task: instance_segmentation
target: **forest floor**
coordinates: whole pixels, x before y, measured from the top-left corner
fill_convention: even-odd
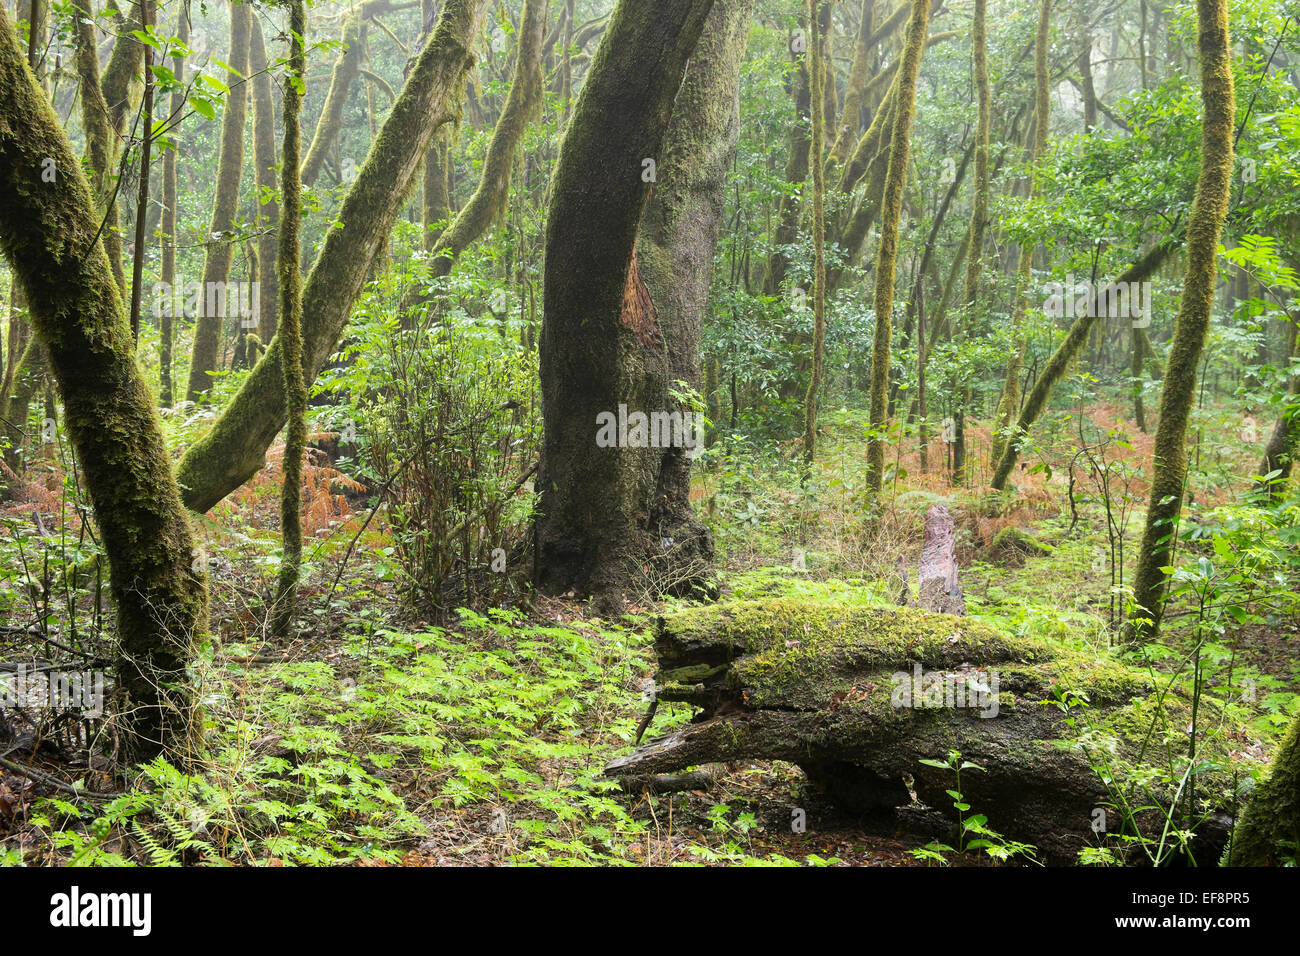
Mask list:
[[[214,511],[201,527],[212,584],[213,635],[198,664],[209,753],[189,775],[160,760],[126,781],[84,746],[94,724],[72,735],[17,733],[0,768],[0,862],[42,865],[152,863],[409,866],[494,864],[989,865],[987,857],[927,850],[928,842],[948,839],[942,812],[902,812],[891,820],[858,820],[836,811],[791,764],[728,765],[709,789],[673,794],[629,794],[599,775],[609,760],[629,751],[655,669],[649,640],[654,616],[673,606],[644,601],[618,622],[596,619],[580,601],[526,596],[480,613],[462,610],[435,625],[402,609],[397,561],[381,520],[361,534],[349,564],[339,565],[363,519],[327,467],[309,472],[308,527],[313,536],[299,616],[307,623],[287,647],[266,642],[263,610],[277,567],[275,471],[274,466]],[[1150,453],[1147,435],[1112,444],[1111,533],[1107,534],[1107,497],[1076,461],[1072,507],[1066,457],[1046,449],[1019,473],[1012,497],[953,487],[942,472],[943,445],[934,443],[930,470],[923,473],[916,452],[896,460],[887,504],[872,523],[864,519],[862,419],[843,412],[828,424],[821,463],[804,486],[798,479],[795,448],[773,457],[739,449],[702,474],[694,493],[715,532],[724,600],[783,595],[860,604],[891,604],[898,589],[895,562],[916,563],[925,509],[942,500],[958,518],[961,579],[970,613],[1011,633],[1044,636],[1106,653],[1121,610],[1111,584],[1117,535],[1129,572],[1143,513],[1141,464]],[[1249,685],[1257,735],[1232,758],[1258,770],[1300,700],[1300,631],[1295,618],[1264,615],[1216,631],[1214,647],[1232,655],[1210,677]],[[38,484],[4,515],[27,568],[70,542],[62,527],[20,537],[35,513],[65,512],[58,483]],[[1225,476],[1249,472],[1243,453],[1227,435],[1204,454]],[[1238,491],[1227,478],[1197,490],[1203,508],[1230,503]],[[691,708],[662,705],[648,739],[688,721]],[[1168,641],[1186,640],[1187,607],[1171,613]],[[1088,414],[1102,431],[1117,426],[1114,409],[1099,405]],[[974,430],[976,457],[988,433]]]

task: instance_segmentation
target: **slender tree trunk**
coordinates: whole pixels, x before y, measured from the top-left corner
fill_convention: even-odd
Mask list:
[[[120,713],[128,755],[143,760],[163,752],[181,764],[199,746],[193,692],[185,671],[195,641],[207,629],[204,581],[193,569],[193,541],[151,395],[134,357],[129,323],[101,243],[95,242],[99,221],[88,184],[53,111],[18,50],[17,39],[5,11],[0,6],[0,85],[7,93],[0,105],[0,246],[27,293],[35,333],[45,346],[64,404],[65,420],[109,561],[118,632],[117,681],[126,698]],[[43,160],[54,159],[55,181],[42,179]]]
[[[275,118],[271,74],[267,69],[268,57],[259,17],[253,16],[251,20],[251,39],[249,71],[253,76],[251,83],[251,95],[253,111],[253,151],[257,190],[259,194],[274,193],[276,182]],[[261,343],[269,343],[276,330],[279,301],[279,286],[276,267],[279,209],[275,197],[263,204],[260,194],[256,199],[255,231],[259,233],[257,240],[259,271],[259,318],[258,337]]]
[[[1016,286],[1016,299],[1012,320],[1016,341],[1007,365],[1005,379],[996,414],[991,446],[990,467],[996,468],[1009,442],[1007,431],[1019,413],[1021,405],[1021,377],[1028,344],[1027,314],[1029,307],[1029,288],[1032,277],[1032,266],[1036,243],[1026,240],[1021,249]],[[1035,130],[1032,157],[1035,168],[1030,192],[1031,198],[1038,193],[1038,165],[1046,153],[1050,113],[1048,58],[1048,39],[1050,24],[1051,0],[1040,0],[1039,14],[1035,44],[1035,67],[1036,87]]]
[[[335,63],[321,114],[303,162],[302,182],[307,188],[314,185],[327,158],[333,149],[342,127],[342,117],[353,84],[361,72],[368,20],[372,15],[389,9],[389,0],[365,0],[345,16],[342,31],[343,47]]]
[[[454,117],[473,58],[472,46],[490,0],[446,0],[436,27],[411,69],[405,84],[342,205],[336,226],[330,229],[303,288],[303,342],[305,379],[311,383],[337,344],[375,256],[388,237],[424,159],[434,132]],[[254,475],[265,463],[265,452],[284,424],[286,412],[280,345],[275,339],[208,434],[189,448],[177,468],[187,507],[203,513]]]
[[[223,113],[215,194],[200,294],[201,306],[196,322],[186,399],[197,403],[211,387],[211,373],[216,371],[227,295],[214,293],[219,287],[224,293],[232,268],[234,247],[231,238],[237,214],[244,155],[244,130],[247,116],[248,90],[245,84],[249,66],[252,8],[248,0],[231,0],[231,39],[226,84],[229,88]]]
[[[1287,399],[1271,434],[1257,473],[1263,477],[1278,472],[1274,479],[1262,486],[1260,490],[1266,490],[1274,500],[1280,498],[1290,477],[1297,446],[1300,442],[1300,411],[1297,407],[1297,400],[1300,395],[1300,375],[1291,374],[1289,378]],[[1295,332],[1293,325],[1291,359],[1300,358],[1300,350],[1296,346]]]
[[[544,80],[541,61],[542,46],[549,17],[550,0],[524,0],[514,76],[505,105],[494,129],[484,162],[480,182],[474,194],[439,239],[433,251],[432,271],[435,276],[449,275],[456,258],[505,213],[514,156],[532,118],[540,105]]]
[[[864,103],[871,58],[873,15],[877,0],[863,0],[861,16],[848,78],[840,126],[832,153],[834,159],[841,164],[846,160],[860,129],[860,116]]]
[[[803,185],[808,175],[810,99],[810,87],[806,56],[798,55],[796,68],[790,76],[791,91],[796,114],[787,134],[787,160],[782,180],[789,186]],[[783,194],[778,204],[777,225],[772,238],[772,250],[766,265],[763,282],[763,290],[765,295],[778,295],[783,285],[789,263],[787,249],[797,238],[799,229],[800,205],[797,193],[792,190]],[[805,29],[814,29],[809,23]]]
[[[122,262],[122,246],[119,232],[119,214],[114,180],[112,175],[119,131],[115,129],[113,117],[103,91],[105,84],[101,81],[91,0],[78,0],[79,4],[74,21],[75,61],[79,79],[82,123],[85,139],[85,152],[90,170],[92,189],[103,220],[102,239],[120,294],[125,295],[126,285]],[[132,41],[123,38],[117,45],[125,50]]]
[[[1159,629],[1166,583],[1163,569],[1171,564],[1186,479],[1186,431],[1196,392],[1198,368],[1208,334],[1214,294],[1217,248],[1228,205],[1233,163],[1234,98],[1226,0],[1197,0],[1198,40],[1201,64],[1203,123],[1200,172],[1187,232],[1187,270],[1163,385],[1153,452],[1153,471],[1145,529],[1134,581],[1134,599],[1137,609],[1129,619],[1133,638],[1150,641]]]
[[[1235,828],[1226,861],[1229,866],[1281,866],[1288,858],[1294,858],[1300,839],[1300,716],[1292,720],[1288,733],[1273,758],[1269,777],[1255,787]]]
[[[283,547],[272,626],[275,637],[287,639],[294,614],[302,551],[301,506],[302,469],[306,443],[307,387],[303,370],[302,303],[299,257],[300,229],[300,105],[306,77],[306,61],[303,44],[307,29],[304,0],[293,0],[290,9],[290,56],[283,97],[284,134],[281,173],[281,193],[284,203],[277,262],[282,300],[279,330],[288,422],[284,456],[281,513]]]
[[[825,343],[825,287],[826,283],[824,203],[825,191],[825,170],[823,157],[825,122],[825,95],[822,87],[825,77],[822,56],[821,22],[817,0],[808,0],[809,23],[814,25],[814,34],[809,48],[811,57],[808,71],[812,82],[810,98],[811,110],[811,135],[809,147],[808,165],[812,173],[814,269],[813,273],[814,329],[812,348],[812,373],[805,398],[804,463],[805,476],[810,470],[815,456],[816,428],[819,394],[822,385]]]
[[[163,162],[163,204],[161,262],[161,282],[166,290],[174,290],[176,279],[176,257],[179,195],[177,181],[178,146],[172,143],[166,151]],[[174,309],[175,295],[168,295],[160,305],[158,315],[160,335],[159,370],[160,384],[159,401],[162,406],[169,407],[174,403],[172,364],[175,320]],[[178,51],[173,57],[173,72],[179,85],[171,94],[169,106],[169,117],[178,118],[184,106],[185,55]],[[178,12],[176,35],[181,44],[188,44],[190,35],[190,7],[186,2]]]
[[[149,205],[149,191],[153,134],[153,100],[152,47],[145,45],[143,62],[144,86],[141,121],[141,133],[142,139],[134,241],[132,278],[129,317],[133,340],[138,345],[143,285],[143,268],[147,246],[147,228]],[[139,7],[142,28],[142,32],[147,31],[153,19],[153,14],[146,0],[141,0]]]
[[[538,483],[543,495],[536,527],[535,572],[538,587],[549,594],[575,589],[598,596],[602,609],[618,607],[625,592],[641,583],[653,588],[670,582],[644,582],[641,569],[649,557],[671,555],[676,542],[646,526],[664,454],[683,454],[683,447],[650,447],[644,427],[638,439],[631,415],[681,411],[666,393],[664,383],[648,371],[661,361],[668,342],[659,324],[658,307],[637,269],[636,245],[640,221],[651,190],[651,170],[686,174],[666,160],[665,137],[686,69],[714,0],[663,0],[652,7],[636,0],[619,0],[578,100],[552,180],[552,200],[547,222],[543,326],[539,353],[545,430]],[[608,447],[597,428],[622,411],[629,427]],[[670,190],[667,180],[655,192]]]
[[[868,491],[874,497],[879,498],[883,483],[886,419],[886,401],[888,393],[894,283],[899,224],[909,156],[917,79],[927,36],[930,0],[912,0],[912,13],[907,29],[904,52],[898,75],[897,114],[893,127],[891,150],[882,201],[881,240],[876,269],[874,297],[875,329],[872,358],[870,398],[870,433],[868,441]]]
[[[977,102],[977,119],[974,192],[969,232],[966,273],[962,301],[966,313],[964,319],[968,326],[972,325],[978,313],[979,285],[983,267],[983,256],[990,190],[989,159],[991,123],[991,93],[987,62],[987,0],[975,0],[973,28],[973,68]],[[970,400],[970,385],[962,385],[954,415],[953,480],[958,483],[966,482],[965,412]]]
[[[1018,457],[1016,443],[1029,429],[1041,413],[1052,390],[1065,374],[1077,355],[1082,352],[1099,317],[1098,310],[1090,310],[1091,314],[1079,316],[1067,332],[1065,337],[1049,359],[1025,402],[1016,425],[1013,440],[1007,443],[997,464],[992,481],[992,488],[1003,490]],[[1160,243],[1152,248],[1114,281],[1116,286],[1143,281],[1151,276],[1168,257],[1174,248],[1174,243]]]

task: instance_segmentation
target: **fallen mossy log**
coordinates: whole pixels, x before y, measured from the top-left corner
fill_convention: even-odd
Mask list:
[[[1151,676],[1100,654],[1072,649],[1046,640],[1009,636],[979,621],[910,608],[872,607],[793,599],[739,602],[687,610],[659,620],[655,649],[660,662],[657,700],[687,702],[701,709],[694,723],[611,762],[604,772],[613,777],[643,777],[716,762],[768,759],[794,762],[843,809],[869,816],[921,802],[951,816],[953,774],[921,763],[956,751],[985,770],[961,775],[963,799],[1008,838],[1035,844],[1041,861],[1075,863],[1079,850],[1125,828],[1117,807],[1180,806],[1177,827],[1194,830],[1191,856],[1205,865],[1216,861],[1227,839],[1227,782],[1211,768],[1179,788],[1188,742],[1189,704],[1172,693],[1161,694]],[[1157,810],[1141,809],[1134,816],[1141,832],[1160,838],[1165,820]],[[1123,784],[1124,767],[1158,768],[1142,787]],[[1197,759],[1211,761],[1216,740],[1197,735]],[[1110,790],[1096,767],[1113,769]]]

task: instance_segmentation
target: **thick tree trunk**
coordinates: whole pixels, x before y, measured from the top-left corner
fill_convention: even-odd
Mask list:
[[[472,46],[490,0],[447,0],[436,28],[410,71],[407,80],[341,207],[338,224],[330,230],[303,287],[303,340],[305,379],[311,383],[335,347],[377,252],[385,242],[419,170],[435,130],[452,119],[473,59]],[[209,433],[189,448],[177,468],[186,506],[203,513],[254,475],[265,463],[265,452],[286,420],[280,345],[275,339]]]
[[[1170,565],[1181,510],[1187,467],[1185,442],[1189,416],[1194,405],[1198,371],[1213,308],[1218,243],[1228,206],[1234,155],[1234,96],[1226,0],[1197,0],[1199,49],[1201,62],[1203,125],[1200,172],[1187,232],[1187,270],[1163,385],[1153,452],[1153,470],[1144,534],[1134,579],[1134,599],[1137,609],[1129,619],[1132,637],[1151,640],[1159,629],[1166,584],[1164,568]]]
[[[599,596],[602,607],[615,607],[633,586],[672,590],[697,583],[698,573],[690,567],[678,583],[671,568],[646,582],[642,569],[649,557],[672,556],[676,540],[649,525],[665,457],[683,454],[688,428],[666,437],[632,429],[611,441],[602,441],[598,429],[605,417],[680,413],[683,407],[667,393],[672,384],[654,372],[666,364],[670,338],[681,330],[661,327],[657,310],[677,310],[647,287],[637,268],[637,235],[655,173],[665,179],[654,188],[675,205],[687,201],[696,175],[687,144],[664,140],[676,100],[704,105],[703,93],[682,87],[684,74],[714,0],[666,0],[651,7],[635,0],[620,0],[576,105],[552,181],[552,200],[547,223],[544,311],[540,358],[545,433],[538,482],[542,498],[536,529],[535,574],[538,586],[548,594],[576,589]],[[712,241],[691,251],[704,277],[711,267]],[[681,123],[689,113],[690,134],[702,127],[694,110],[679,104]],[[726,96],[725,121],[730,124],[734,90]],[[670,438],[665,447],[651,447],[648,437]],[[704,71],[692,70],[693,83],[706,84]],[[654,223],[647,223],[647,239],[655,238]],[[650,262],[658,289],[660,268]],[[665,244],[681,241],[669,232]]]
[[[234,248],[231,240],[236,220],[244,157],[244,132],[247,114],[248,89],[245,84],[249,68],[252,10],[249,0],[231,0],[231,40],[226,83],[229,88],[223,112],[215,194],[206,250],[200,299],[202,304],[196,321],[186,397],[189,402],[198,402],[211,386],[211,373],[215,371],[223,328],[226,297],[212,292],[219,285],[223,290],[230,277]]]
[[[1269,777],[1257,785],[1251,795],[1233,835],[1227,861],[1230,866],[1280,866],[1289,858],[1294,860],[1300,841],[1300,716],[1292,721],[1286,737],[1273,758]]]
[[[7,91],[0,113],[0,245],[27,293],[35,333],[44,344],[64,403],[65,419],[109,561],[118,628],[118,683],[125,695],[121,715],[129,754],[142,760],[163,752],[181,762],[198,744],[193,695],[185,670],[195,641],[207,627],[204,580],[191,569],[193,542],[152,398],[135,359],[129,325],[102,244],[94,241],[99,221],[87,182],[54,113],[18,51],[17,40],[5,12],[0,7],[0,87]],[[42,180],[43,160],[55,159],[55,181]]]
[[[897,110],[891,137],[890,155],[881,204],[882,211],[881,238],[875,276],[874,303],[875,322],[870,385],[870,428],[867,456],[868,471],[867,486],[870,494],[879,497],[883,482],[886,416],[886,399],[888,392],[895,270],[900,216],[908,166],[917,79],[928,32],[930,0],[913,0],[911,18],[908,24],[903,56],[898,75]]]

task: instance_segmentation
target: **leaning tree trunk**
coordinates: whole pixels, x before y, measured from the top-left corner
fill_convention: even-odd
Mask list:
[[[676,161],[665,153],[665,135],[687,65],[714,0],[666,0],[652,6],[632,0],[620,0],[580,95],[555,168],[547,227],[543,326],[540,344],[540,373],[543,397],[544,439],[538,482],[542,497],[536,528],[535,574],[538,587],[551,594],[576,589],[599,596],[602,606],[611,607],[639,580],[648,556],[672,551],[674,541],[656,538],[647,524],[666,448],[649,446],[645,421],[598,445],[598,427],[611,415],[636,425],[634,416],[681,414],[680,403],[664,392],[658,377],[646,374],[647,363],[663,363],[667,340],[656,315],[657,306],[635,266],[638,228],[658,168],[667,175]],[[682,446],[685,429],[680,427],[671,445]]]
[[[492,225],[505,211],[514,156],[532,117],[540,105],[544,80],[541,64],[542,45],[549,13],[550,0],[526,0],[522,13],[514,77],[502,112],[497,122],[484,160],[481,178],[475,193],[439,238],[433,250],[431,269],[434,276],[448,276],[457,257]]]
[[[219,284],[224,289],[232,270],[234,249],[232,238],[237,212],[244,156],[244,131],[247,114],[248,90],[245,84],[248,71],[251,36],[252,7],[248,0],[232,0],[230,57],[226,83],[229,88],[223,113],[214,201],[208,236],[200,297],[201,305],[195,327],[186,398],[191,402],[198,402],[211,386],[211,375],[216,369],[224,318],[225,297],[212,294]]]
[[[387,10],[389,6],[388,0],[365,0],[345,16],[342,31],[343,48],[335,63],[325,101],[311,142],[303,161],[302,182],[305,187],[313,186],[341,131],[344,109],[353,84],[360,73],[364,54],[367,21],[373,14]]]
[[[129,754],[143,760],[163,752],[182,761],[198,743],[193,694],[186,671],[194,643],[207,626],[204,580],[192,570],[193,541],[151,394],[135,358],[129,323],[102,244],[95,241],[99,223],[90,188],[50,105],[18,51],[16,36],[5,12],[0,7],[0,85],[7,93],[0,110],[0,245],[27,294],[35,333],[43,342],[64,403],[66,423],[109,561],[118,628],[117,673],[124,699],[121,714]],[[46,158],[54,159],[54,182],[42,179]]]
[[[176,256],[179,194],[177,180],[178,145],[172,143],[166,150],[163,162],[163,197],[161,260],[161,283],[166,290],[172,290],[176,281]],[[174,402],[174,383],[172,370],[175,323],[174,304],[176,296],[169,294],[159,308],[159,376],[160,382],[159,403],[169,408]],[[179,50],[173,57],[173,70],[178,86],[171,94],[168,117],[180,117],[185,101],[185,55]],[[189,44],[190,20],[188,6],[184,4],[178,14],[176,35],[181,44]]]
[[[453,118],[473,59],[472,46],[490,0],[448,0],[436,27],[410,71],[408,78],[342,205],[336,226],[330,229],[303,288],[303,345],[305,380],[310,383],[335,348],[376,253],[384,245],[423,160],[435,130]],[[280,345],[275,339],[208,434],[191,446],[177,467],[186,506],[203,513],[254,475],[265,463],[265,452],[285,422],[285,400]]]
[[[1204,110],[1200,173],[1187,231],[1187,270],[1163,385],[1153,452],[1153,471],[1145,529],[1134,581],[1135,613],[1129,617],[1133,637],[1151,640],[1159,629],[1166,583],[1164,570],[1171,562],[1186,479],[1186,432],[1195,397],[1198,367],[1208,333],[1213,306],[1218,241],[1228,206],[1234,153],[1233,127],[1234,103],[1226,0],[1197,0],[1198,30]]]
[[[874,296],[875,329],[873,345],[870,391],[870,431],[867,455],[869,493],[878,498],[882,488],[884,464],[886,405],[888,386],[895,270],[900,216],[908,166],[917,79],[927,36],[930,0],[913,0],[912,14],[907,29],[904,51],[897,80],[897,112],[892,133],[892,143],[882,199],[881,239],[876,269]]]

